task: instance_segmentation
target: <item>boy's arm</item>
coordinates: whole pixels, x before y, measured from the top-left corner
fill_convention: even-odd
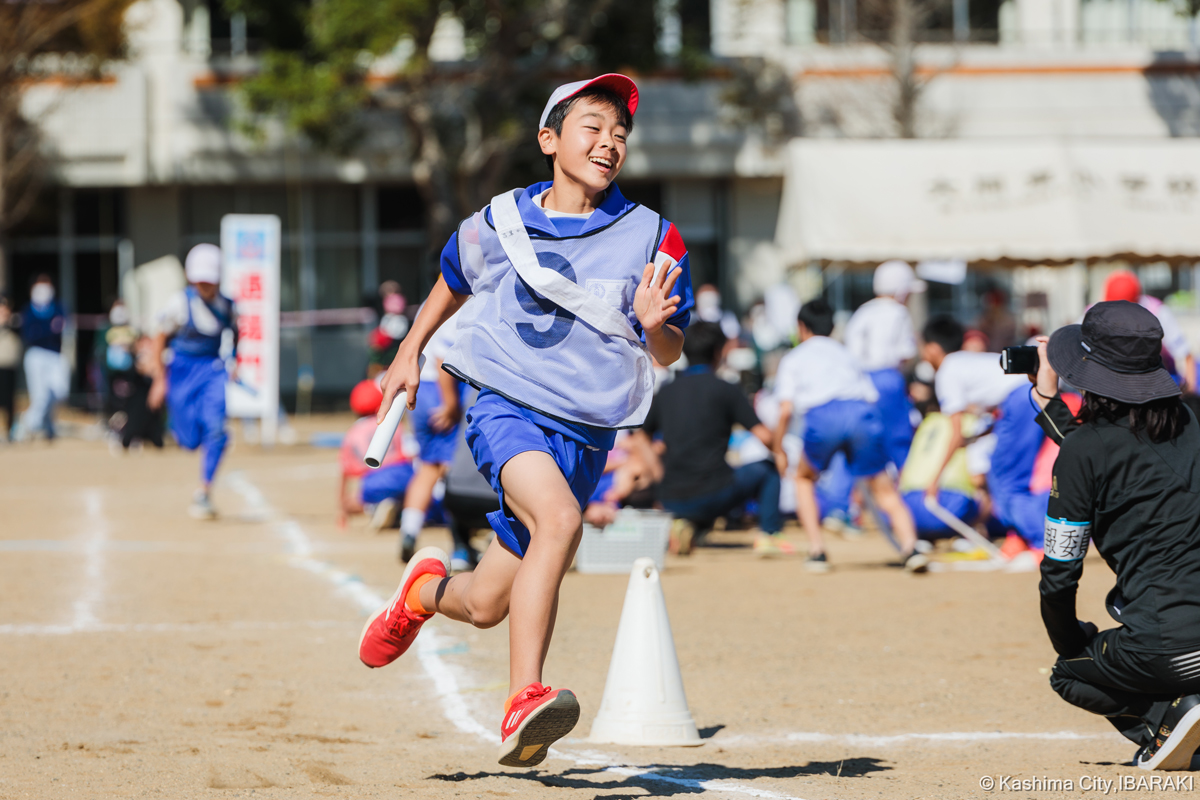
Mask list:
[[[420,380],[418,357],[433,335],[442,324],[461,308],[469,296],[450,289],[442,275],[438,280],[404,340],[400,344],[398,351],[382,382],[383,397],[377,416],[377,423],[382,422],[397,394],[402,391],[407,391],[407,407],[410,411],[414,408]]]
[[[445,431],[450,429],[461,419],[462,413],[459,391],[459,381],[451,374],[441,368],[443,362],[439,358],[437,380],[442,399],[441,406],[430,415],[430,425],[437,431]]]
[[[962,420],[964,412],[960,411],[950,415],[951,428],[950,441],[944,458],[926,491],[926,496],[937,499],[941,476],[945,469],[956,453],[966,443],[962,433]]]
[[[783,452],[783,441],[790,425],[793,409],[793,405],[791,401],[784,400],[780,403],[779,410],[779,415],[773,442],[772,449],[777,455]]]
[[[147,398],[147,405],[151,411],[157,411],[163,404],[166,392],[165,368],[163,362],[163,354],[166,348],[167,336],[166,332],[159,332],[151,339],[150,356],[149,360],[152,371],[152,381]]]
[[[682,273],[682,269],[678,267],[671,270],[663,269],[658,276],[654,276],[655,266],[652,262],[647,264],[635,293],[634,310],[644,333],[647,347],[655,359],[663,366],[668,366],[678,360],[681,353],[684,337],[682,330],[666,322],[678,311],[681,298],[673,293],[676,282]]]

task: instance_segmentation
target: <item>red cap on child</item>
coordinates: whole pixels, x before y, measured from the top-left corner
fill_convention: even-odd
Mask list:
[[[350,405],[353,412],[359,416],[369,416],[377,413],[382,401],[382,391],[374,380],[363,380],[355,386],[350,395]]]
[[[1110,274],[1106,280],[1104,287],[1104,301],[1122,300],[1137,303],[1142,293],[1140,283],[1137,277],[1131,270],[1119,269]]]

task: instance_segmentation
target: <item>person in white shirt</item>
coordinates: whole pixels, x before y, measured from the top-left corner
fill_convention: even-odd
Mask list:
[[[775,441],[776,452],[782,452],[782,442],[793,414],[804,415],[803,449],[796,476],[797,511],[811,546],[805,566],[814,571],[826,571],[828,567],[815,493],[815,483],[822,471],[828,468],[836,452],[843,453],[851,475],[867,480],[867,487],[881,510],[887,515],[901,548],[906,569],[924,572],[929,559],[915,551],[917,538],[913,519],[886,470],[888,462],[883,424],[877,405],[878,391],[843,345],[829,337],[834,325],[832,308],[819,298],[803,305],[798,316],[799,345],[781,360],[776,377],[775,390],[781,402]]]
[[[893,260],[879,265],[874,272],[873,286],[876,297],[858,308],[847,323],[844,336],[846,347],[870,378],[879,393],[878,404],[885,428],[886,446],[889,457],[899,470],[903,467],[914,435],[912,416],[913,407],[908,396],[907,383],[900,368],[917,355],[917,343],[911,317],[905,303],[915,284],[915,276],[910,265],[903,261]]]
[[[1032,402],[1030,381],[1026,375],[1004,373],[999,361],[999,354],[961,351],[964,327],[951,317],[936,317],[928,322],[923,332],[922,355],[936,371],[934,386],[941,412],[951,418],[951,441],[945,457],[927,491],[927,496],[936,496],[940,478],[955,451],[966,442],[962,434],[962,418],[965,411],[989,412],[997,417],[992,431],[996,441],[987,478],[988,489],[993,503],[993,513],[1002,524],[1016,531],[1039,559],[1042,548],[1048,493],[1033,494],[1030,487],[1035,461],[1046,437],[1035,421],[1038,411]]]

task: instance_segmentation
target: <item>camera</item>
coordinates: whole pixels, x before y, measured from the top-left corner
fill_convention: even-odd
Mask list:
[[[1036,375],[1039,367],[1039,359],[1038,348],[1034,346],[1016,346],[1004,348],[1000,353],[1000,364],[1005,374],[1015,374]]]

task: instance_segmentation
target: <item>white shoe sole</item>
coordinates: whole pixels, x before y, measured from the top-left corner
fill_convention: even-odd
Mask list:
[[[398,602],[403,602],[402,593],[415,567],[426,559],[440,560],[449,575],[449,556],[439,548],[431,546],[417,551],[406,567],[398,587],[389,601],[375,612],[365,623],[361,632],[358,646],[361,653],[362,644],[367,632],[374,621],[384,614]]]
[[[905,561],[904,566],[905,570],[914,574],[924,574],[928,572],[930,562],[930,558],[924,554],[920,553],[914,553]]]
[[[215,520],[217,515],[214,509],[193,505],[188,507],[188,514],[192,519],[201,520]]]
[[[1200,744],[1200,705],[1189,711],[1177,725],[1160,750],[1148,761],[1139,761],[1137,765],[1140,769],[1170,771],[1189,770],[1193,756]]]

